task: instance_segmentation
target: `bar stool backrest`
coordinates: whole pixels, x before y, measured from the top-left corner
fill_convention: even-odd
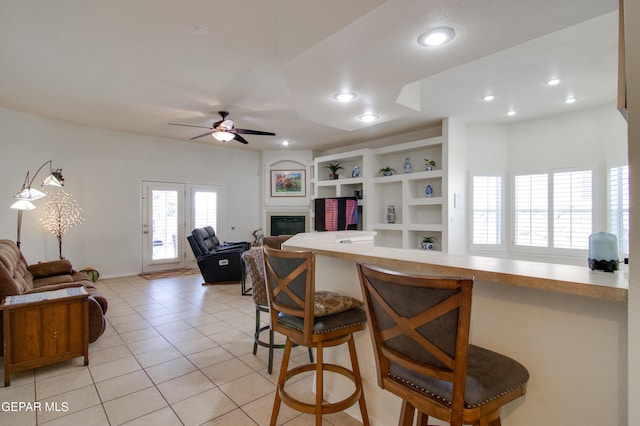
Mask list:
[[[311,338],[313,331],[314,318],[315,270],[315,252],[283,251],[263,246],[265,272],[271,317],[272,329],[292,338],[295,343],[307,346],[312,345]],[[296,316],[304,319],[302,342],[292,334],[288,328],[279,326],[278,317],[282,314]]]
[[[436,405],[441,403],[443,411],[450,411],[450,424],[462,424],[469,335],[473,278],[413,275],[391,271],[359,263],[358,269],[376,361],[378,385],[395,393],[399,390],[403,392],[402,386],[398,386],[392,379],[395,372],[404,378],[416,374],[428,377],[436,387],[448,387],[452,395],[452,402],[434,401]],[[401,397],[410,400],[409,389]]]

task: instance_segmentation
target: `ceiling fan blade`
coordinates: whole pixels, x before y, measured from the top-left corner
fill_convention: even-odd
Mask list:
[[[235,138],[235,140],[244,144],[248,144],[249,142],[241,136],[239,134],[235,134],[234,140]]]
[[[214,123],[213,122],[212,128],[214,129],[218,127],[224,120],[220,120],[218,121]]]
[[[181,126],[188,127],[203,128],[212,129],[212,127],[207,126],[189,125],[185,124],[171,123],[167,123],[170,125]]]
[[[204,133],[200,135],[190,138],[190,140],[198,139],[199,138],[206,136],[210,136],[212,133],[212,131],[210,131],[205,133]]]
[[[236,132],[240,134],[262,135],[275,136],[276,134],[272,132],[268,132],[253,130],[235,128]]]

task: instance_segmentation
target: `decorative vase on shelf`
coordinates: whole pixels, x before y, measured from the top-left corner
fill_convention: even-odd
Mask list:
[[[395,206],[393,205],[389,205],[387,209],[386,217],[387,223],[395,223],[396,214],[395,211]]]
[[[427,198],[431,198],[433,194],[433,189],[431,185],[429,184],[427,184],[425,190],[425,194]]]
[[[435,167],[436,163],[434,160],[424,159],[425,163],[424,166],[424,170],[427,171],[431,171]]]
[[[434,246],[434,244],[439,240],[434,236],[426,236],[421,240],[420,247],[425,250],[433,250]]]
[[[361,174],[360,167],[356,165],[353,169],[352,172],[352,178],[356,178],[360,177],[360,172]]]
[[[412,166],[410,161],[410,157],[406,157],[405,160],[403,167],[404,173],[412,173]]]

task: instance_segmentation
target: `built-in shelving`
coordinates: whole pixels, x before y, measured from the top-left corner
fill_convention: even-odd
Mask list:
[[[403,248],[419,248],[422,237],[431,236],[438,238],[437,249],[446,251],[447,247],[447,169],[447,141],[444,136],[436,137],[372,149],[365,149],[319,157],[314,160],[314,184],[311,198],[320,198],[354,196],[357,190],[363,197],[359,200],[361,228],[370,231],[376,231],[376,245]],[[327,164],[340,162],[343,167],[338,180],[330,180]],[[387,223],[386,218],[387,209],[390,205],[394,206],[396,215],[395,223]],[[379,170],[386,166],[394,168],[397,172],[390,176],[381,176]],[[433,170],[424,170],[424,159],[437,161]],[[412,173],[404,173],[403,165],[408,157],[412,165]],[[357,165],[360,169],[360,177],[352,177],[352,171]],[[430,184],[433,192],[429,198],[425,193],[425,187]]]

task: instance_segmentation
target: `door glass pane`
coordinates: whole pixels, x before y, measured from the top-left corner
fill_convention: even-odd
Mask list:
[[[207,226],[212,226],[217,233],[217,192],[198,191],[194,191],[194,222],[195,228],[201,228]]]
[[[153,247],[152,256],[152,260],[156,260],[173,259],[178,257],[178,246],[177,242],[178,228],[178,191],[170,190],[152,189],[152,214],[151,221],[152,243]]]

